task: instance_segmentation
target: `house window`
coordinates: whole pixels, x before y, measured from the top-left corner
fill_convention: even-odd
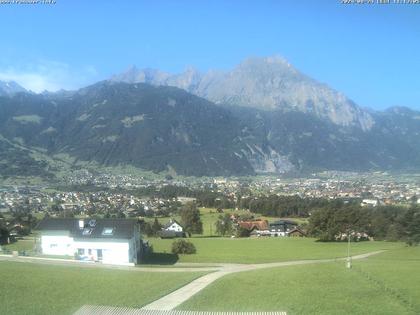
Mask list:
[[[92,228],[84,228],[82,234],[84,236],[86,236],[91,235],[91,234],[93,230]]]
[[[102,235],[113,235],[114,229],[115,228],[109,227],[105,227],[104,229],[103,227]]]
[[[54,248],[58,247],[58,244],[50,244],[50,248]]]
[[[79,248],[78,251],[78,255],[81,256],[85,254],[85,249],[81,248]]]
[[[92,255],[92,249],[88,249],[88,255]]]

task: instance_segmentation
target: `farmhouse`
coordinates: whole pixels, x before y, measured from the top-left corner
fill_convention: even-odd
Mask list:
[[[302,237],[306,236],[306,233],[297,227],[294,228],[287,233],[289,237]]]
[[[93,261],[111,264],[132,265],[138,262],[142,253],[142,245],[139,226],[134,220],[124,219],[70,219],[44,218],[36,228],[41,231],[40,241],[40,245],[42,253],[48,255],[73,256],[77,259],[82,260]]]
[[[183,232],[183,228],[176,220],[172,219],[163,227],[163,230],[170,231],[179,232]]]
[[[269,236],[273,237],[284,236],[305,236],[305,233],[301,230],[297,228],[297,223],[293,221],[287,220],[281,220],[268,224],[268,220],[257,220],[255,221],[243,221],[238,223],[238,227],[239,226],[248,230],[251,232],[250,235],[259,237],[262,236]]]
[[[268,228],[268,221],[266,220],[256,220],[254,221],[242,221],[238,223],[239,226],[248,230],[257,230],[261,231],[269,229]]]
[[[298,225],[296,222],[288,220],[280,220],[270,224],[270,232],[271,236],[288,236],[288,232],[294,229]]]
[[[162,230],[160,233],[161,238],[170,238],[181,237],[185,237],[184,229],[180,223],[173,219],[172,219],[164,226],[163,226]]]

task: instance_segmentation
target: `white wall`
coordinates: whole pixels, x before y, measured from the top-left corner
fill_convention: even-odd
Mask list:
[[[73,248],[73,238],[66,235],[41,235],[41,243],[42,253],[48,255],[64,255],[73,256],[74,253]]]
[[[88,252],[89,249],[93,250],[92,253],[94,260],[96,257],[98,249],[102,249],[102,262],[111,264],[126,263],[132,262],[129,255],[129,240],[125,240],[110,242],[102,239],[98,240],[86,241],[74,241],[73,247],[75,253],[80,249],[85,249],[85,255],[89,257]]]
[[[137,263],[137,257],[135,239],[127,240],[118,240],[110,241],[102,239],[94,239],[86,241],[82,240],[75,240],[67,234],[69,232],[49,232],[41,236],[41,245],[42,253],[46,255],[63,255],[74,256],[74,254],[78,252],[78,249],[84,249],[85,255],[87,259],[98,260],[97,249],[102,249],[102,262],[112,264],[116,264]]]
[[[165,230],[168,230],[178,232],[182,232],[183,230],[181,226],[175,223],[174,223]]]

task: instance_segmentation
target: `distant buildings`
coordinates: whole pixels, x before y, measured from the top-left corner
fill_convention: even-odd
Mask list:
[[[374,207],[378,206],[379,202],[379,200],[377,199],[363,199],[361,203],[362,208],[363,207],[368,206]]]
[[[238,227],[248,230],[250,232],[250,236],[259,237],[263,236],[276,237],[301,236],[305,236],[305,234],[302,230],[298,228],[298,223],[290,220],[280,220],[269,224],[267,220],[257,220],[253,221],[244,221],[238,222]]]

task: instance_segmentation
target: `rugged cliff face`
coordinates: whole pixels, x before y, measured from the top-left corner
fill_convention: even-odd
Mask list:
[[[111,80],[131,83],[142,82],[157,85],[164,85],[175,86],[216,103],[249,107],[270,111],[283,110],[281,111],[291,110],[311,114],[319,118],[328,120],[339,126],[354,126],[366,131],[371,129],[374,124],[374,120],[370,113],[360,108],[342,94],[308,77],[297,70],[282,57],[275,56],[264,58],[251,58],[244,61],[231,71],[224,72],[210,71],[206,73],[200,73],[193,69],[188,69],[184,73],[173,75],[157,70],[145,69],[141,70],[131,67],[127,72],[114,76]]]
[[[56,154],[63,153],[81,161],[93,161],[105,166],[130,165],[158,172],[170,170],[179,174],[200,176],[229,175],[244,175],[260,173],[277,173],[322,170],[403,170],[420,168],[420,113],[406,108],[394,108],[384,112],[368,112],[358,107],[342,95],[304,76],[280,57],[247,60],[231,72],[200,74],[191,69],[180,75],[171,75],[159,71],[133,69],[112,79],[72,92],[36,94],[20,91],[0,96],[0,156],[2,165],[13,165],[17,167],[0,168],[0,175],[25,174],[23,170],[43,176],[50,176],[54,169],[49,163]],[[126,83],[122,81],[147,83]]]

